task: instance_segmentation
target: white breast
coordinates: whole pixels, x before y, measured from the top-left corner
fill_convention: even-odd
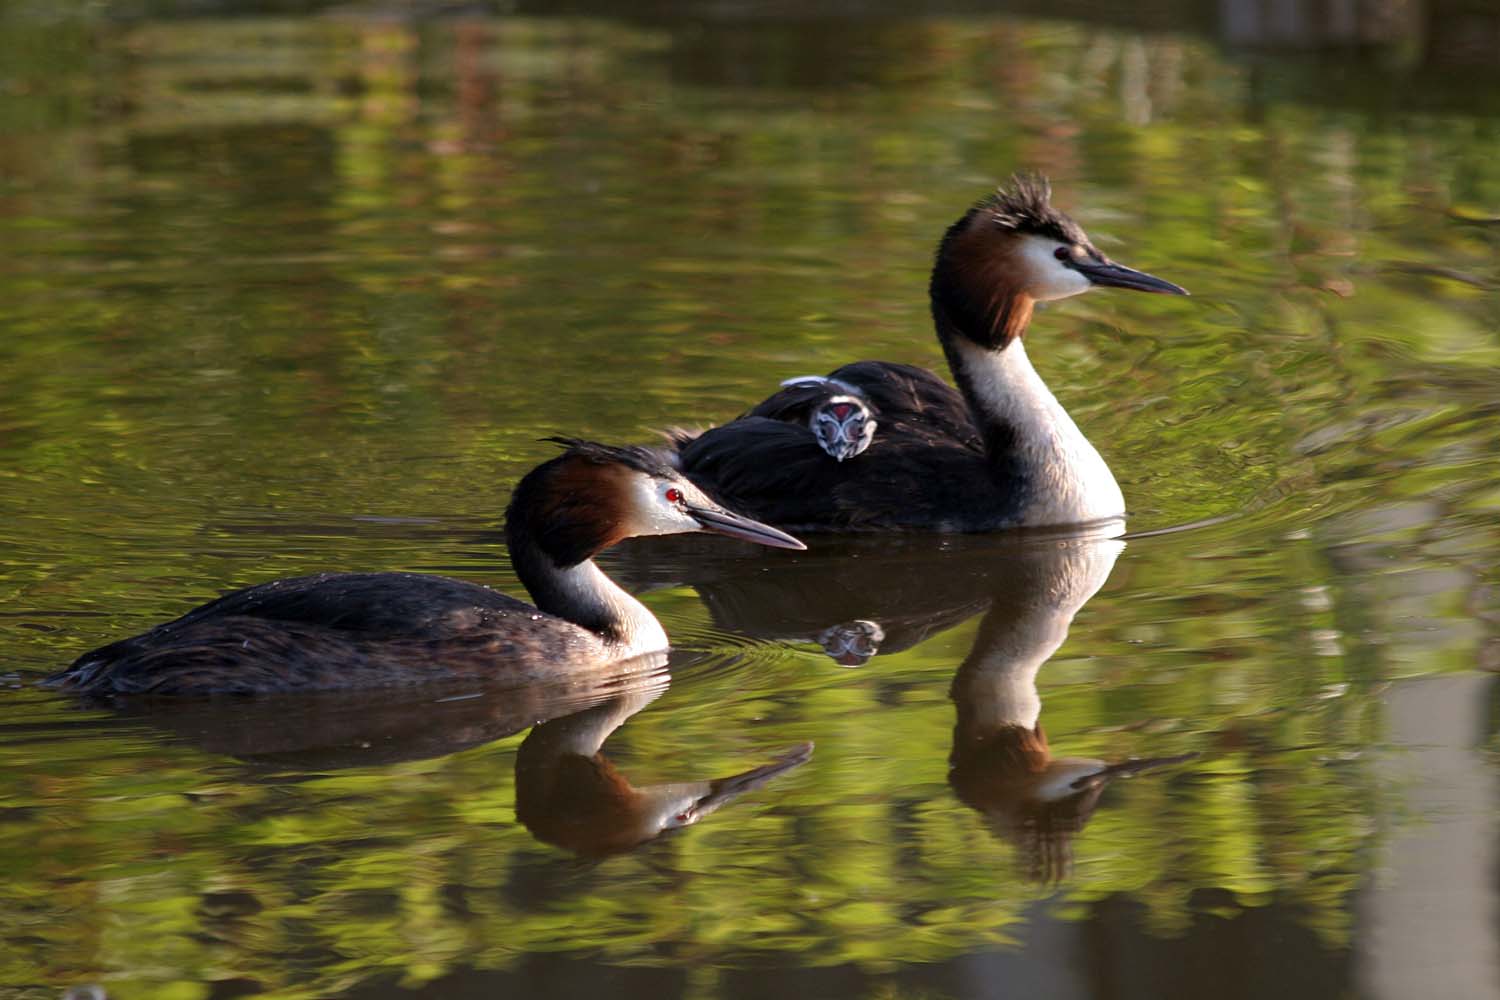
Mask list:
[[[974,392],[976,404],[992,417],[1017,429],[1017,446],[1031,486],[1031,500],[1022,511],[1020,524],[1030,525],[1070,524],[1122,516],[1125,510],[1123,496],[1106,463],[1043,382],[1031,364],[1020,338],[1001,351],[990,351],[958,337],[954,341],[960,365]]]

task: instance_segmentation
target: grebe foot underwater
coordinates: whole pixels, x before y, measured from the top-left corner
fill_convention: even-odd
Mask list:
[[[402,686],[451,680],[523,682],[555,678],[581,666],[615,662],[668,648],[667,635],[650,611],[609,579],[592,560],[595,555],[627,537],[709,531],[778,548],[803,549],[802,542],[776,529],[732,512],[712,501],[653,450],[555,438],[567,450],[521,478],[506,512],[506,535],[512,563],[535,606],[472,583],[440,576],[404,573],[323,574],[275,581],[235,591],[143,634],[90,651],[43,683],[67,690],[103,694],[185,695],[270,693]]]
[[[958,389],[922,368],[867,360],[843,366],[822,380],[796,379],[737,420],[702,432],[669,431],[677,465],[693,481],[734,508],[783,527],[808,530],[978,532],[1015,527],[1081,524],[1124,516],[1124,498],[1106,463],[1046,386],[1027,356],[1023,340],[1036,303],[1068,297],[1102,286],[1187,296],[1180,286],[1108,260],[1074,221],[1050,205],[1050,184],[1042,177],[1017,175],[1009,185],[976,204],[948,229],[938,247],[929,285],[932,319]],[[815,412],[837,394],[860,402],[867,412],[857,448],[842,448],[839,434],[819,433]]]

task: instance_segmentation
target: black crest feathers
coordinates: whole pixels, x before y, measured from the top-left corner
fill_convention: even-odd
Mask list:
[[[560,458],[577,457],[597,465],[618,464],[645,474],[660,477],[669,477],[677,474],[662,450],[636,446],[613,446],[579,439],[560,436],[550,436],[541,440],[563,446],[566,450]]]
[[[1002,187],[975,205],[974,211],[985,214],[997,227],[1021,233],[1035,233],[1066,243],[1088,244],[1087,237],[1076,223],[1051,205],[1051,186],[1046,177],[1038,173],[1020,172],[1012,176],[1008,186]]]

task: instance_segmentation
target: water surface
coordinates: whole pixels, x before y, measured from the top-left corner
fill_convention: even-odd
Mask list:
[[[385,7],[167,18],[152,6],[0,9],[0,677],[0,996],[37,999],[89,981],[131,998],[492,996],[827,997],[1500,996],[1497,877],[1500,624],[1500,106],[1492,70],[1459,41],[1497,30],[1485,12],[1432,4],[1425,39],[1353,49],[1244,22],[1102,23],[1078,16],[784,17],[680,12],[405,16]],[[660,426],[729,419],[780,379],[868,356],[940,367],[924,295],[932,244],[964,207],[1016,167],[1040,167],[1104,251],[1192,289],[1188,301],[1100,292],[1039,313],[1030,355],[1114,468],[1133,511],[1126,545],[1094,539],[815,540],[809,553],[764,553],[717,540],[629,544],[608,559],[676,638],[669,685],[649,672],[627,691],[533,692],[530,706],[452,701],[145,716],[78,704],[29,685],[89,647],[146,628],[230,587],[322,569],[439,571],[516,590],[496,529],[513,481],[552,451],[545,434],[647,441]],[[602,732],[608,766],[638,792],[735,774],[817,748],[685,830],[602,846],[566,832],[607,825],[582,793],[560,805],[536,775]],[[1051,810],[1038,807],[1027,777],[1078,759],[1157,761]],[[1039,720],[1044,741],[1015,738],[1016,717]]]

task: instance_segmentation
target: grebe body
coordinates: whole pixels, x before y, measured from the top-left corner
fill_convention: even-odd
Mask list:
[[[535,606],[482,586],[441,576],[401,573],[323,574],[275,581],[236,591],[147,632],[87,653],[46,682],[62,689],[103,694],[191,695],[221,693],[268,693],[384,687],[457,680],[523,682],[556,677],[579,666],[617,662],[668,648],[667,635],[650,611],[605,576],[592,557],[625,537],[710,531],[775,547],[801,549],[802,544],[787,534],[722,508],[652,451],[559,439],[568,450],[528,473],[518,485],[507,511],[506,530],[512,563]]]
[[[847,365],[826,376],[830,386],[840,386],[866,402],[879,426],[860,453],[842,458],[825,448],[804,422],[775,413],[778,393],[736,421],[696,434],[671,434],[679,466],[699,485],[738,509],[779,525],[804,529],[986,531],[1012,527],[1087,523],[1124,515],[1124,499],[1110,469],[1034,369],[1023,342],[1036,302],[1065,298],[1101,285],[1185,296],[1185,290],[1160,278],[1113,263],[1092,245],[1081,227],[1050,205],[1050,186],[1040,177],[1016,177],[1010,186],[975,205],[948,229],[938,248],[929,286],[933,323],[958,389],[921,368],[872,360]]]

